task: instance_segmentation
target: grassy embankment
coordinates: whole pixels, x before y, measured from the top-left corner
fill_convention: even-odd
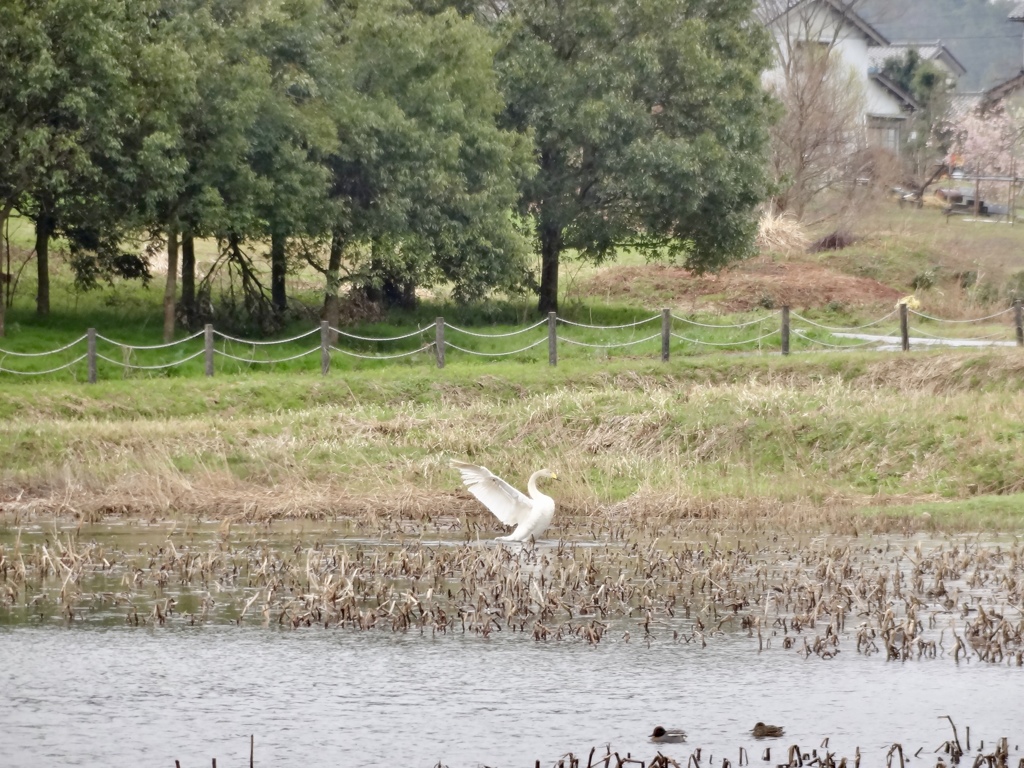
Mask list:
[[[957,528],[1018,528],[1024,505],[1024,400],[1020,395],[1024,360],[1018,351],[919,353],[906,356],[848,352],[784,359],[775,354],[686,356],[679,348],[668,365],[656,362],[657,341],[613,352],[576,348],[554,370],[543,364],[544,346],[509,361],[468,360],[449,353],[449,366],[441,372],[420,356],[404,363],[358,362],[336,357],[331,376],[319,377],[314,360],[276,366],[274,373],[242,373],[219,358],[216,379],[198,377],[199,366],[117,381],[118,368],[105,369],[94,387],[61,376],[0,381],[0,500],[8,517],[40,517],[62,512],[92,518],[105,513],[259,518],[280,515],[348,515],[363,520],[397,515],[422,518],[442,514],[477,517],[477,506],[460,493],[446,459],[457,456],[485,464],[519,484],[541,464],[555,467],[565,480],[556,490],[564,515],[619,520],[654,511],[681,517],[767,517],[778,522],[843,526],[852,513],[871,517],[871,525],[939,525]],[[26,351],[51,348],[92,325],[126,343],[153,343],[159,336],[158,292],[118,286],[100,294],[79,295],[61,285],[52,317],[37,322],[24,300],[9,316],[5,347]],[[479,330],[504,331],[534,318],[519,304],[467,309],[442,304],[354,328],[357,332],[389,336],[441,314]],[[892,249],[908,247],[897,231],[876,236],[886,252],[813,256],[854,269],[905,272],[960,257],[937,248],[900,267]],[[578,301],[566,307],[580,321],[608,324],[647,316],[651,307]],[[822,319],[856,319],[869,309],[828,306],[815,309]],[[366,345],[362,351],[393,352],[382,345]]]
[[[540,465],[554,466],[565,480],[556,489],[564,513],[618,519],[651,511],[682,517],[756,517],[829,523],[840,513],[877,507],[905,515],[928,510],[932,521],[957,527],[1014,527],[1024,504],[1024,400],[1020,392],[1024,360],[1012,352],[887,356],[853,354],[798,359],[710,357],[669,363],[576,364],[553,369],[512,364],[358,372],[336,378],[294,374],[69,385],[58,383],[5,386],[0,409],[0,475],[7,510],[23,517],[65,511],[90,518],[106,512],[260,518],[281,515],[349,515],[360,519],[395,513],[416,518],[474,511],[473,505],[451,497],[458,480],[446,463],[451,456],[477,461],[518,482]]]

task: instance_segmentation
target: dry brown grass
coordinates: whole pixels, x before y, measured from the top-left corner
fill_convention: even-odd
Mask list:
[[[552,466],[566,479],[556,489],[563,525],[632,517],[761,519],[830,525],[858,506],[1024,491],[1024,459],[1016,449],[1014,426],[1024,423],[1024,357],[1012,350],[1003,353],[849,356],[845,370],[835,361],[737,360],[738,367],[694,373],[600,371],[559,384],[522,386],[513,399],[495,400],[481,380],[449,381],[423,402],[361,401],[289,410],[255,410],[223,416],[143,419],[122,410],[102,419],[58,416],[41,400],[0,426],[7,464],[0,474],[0,511],[24,519],[63,515],[91,519],[110,514],[256,520],[281,517],[348,518],[381,527],[395,521],[443,518],[498,528],[460,488],[447,460],[454,456],[486,465],[518,485],[538,466]]]
[[[760,216],[756,241],[757,248],[763,255],[776,254],[787,257],[793,254],[806,252],[810,243],[810,239],[803,225],[792,215],[788,213],[775,214],[765,209]]]

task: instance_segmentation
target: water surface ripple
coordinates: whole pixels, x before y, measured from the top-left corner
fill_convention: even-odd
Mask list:
[[[250,627],[107,628],[82,626],[65,629],[20,627],[0,629],[0,721],[4,766],[75,765],[89,766],[206,765],[216,756],[219,766],[247,765],[250,734],[254,734],[257,766],[372,765],[524,766],[549,765],[567,751],[586,755],[596,745],[649,760],[657,750],[645,738],[655,724],[687,729],[691,744],[660,746],[683,764],[695,745],[718,764],[727,756],[735,765],[739,747],[746,746],[755,764],[768,744],[779,758],[793,742],[809,750],[830,736],[830,750],[850,757],[859,745],[867,766],[882,765],[893,741],[929,760],[952,733],[943,715],[953,715],[963,738],[971,725],[972,748],[1008,735],[1014,765],[1024,733],[1024,669],[935,659],[901,663],[844,652],[829,661],[777,653],[751,653],[747,639],[727,637],[706,650],[694,644],[602,642],[598,645],[526,642],[506,632],[488,638],[311,630],[296,632]],[[758,719],[786,726],[785,739],[757,743],[748,733]]]

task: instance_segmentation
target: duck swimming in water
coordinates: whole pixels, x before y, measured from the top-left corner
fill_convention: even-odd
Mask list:
[[[658,743],[683,743],[686,739],[686,732],[680,729],[666,729],[660,725],[654,728],[649,740]]]
[[[784,728],[780,726],[768,725],[762,722],[758,722],[754,727],[752,733],[755,738],[772,738],[784,736]]]

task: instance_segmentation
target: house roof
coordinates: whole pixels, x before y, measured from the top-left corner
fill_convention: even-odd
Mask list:
[[[881,68],[887,59],[902,57],[908,49],[915,49],[923,60],[940,61],[959,78],[966,73],[966,69],[940,40],[931,42],[896,42],[886,46],[875,46],[870,48],[868,52],[870,66]]]
[[[1024,89],[1024,70],[1021,70],[1019,73],[988,89],[982,95],[984,101],[988,103],[998,101],[1018,91]]]
[[[1020,2],[1022,3],[1018,3],[1008,16],[1008,20],[1013,21],[1024,21],[1024,2]]]
[[[960,93],[951,95],[948,112],[948,116],[954,120],[959,120],[978,110],[987,101],[985,93]]]
[[[870,72],[870,78],[888,91],[900,101],[903,106],[911,110],[915,110],[919,109],[919,105],[911,94],[902,89],[894,81],[877,71]]]
[[[758,0],[758,13],[766,23],[770,24],[801,6],[809,3],[816,2],[829,6],[833,11],[842,16],[854,27],[866,37],[871,45],[885,46],[890,44],[888,39],[854,10],[857,0]]]

